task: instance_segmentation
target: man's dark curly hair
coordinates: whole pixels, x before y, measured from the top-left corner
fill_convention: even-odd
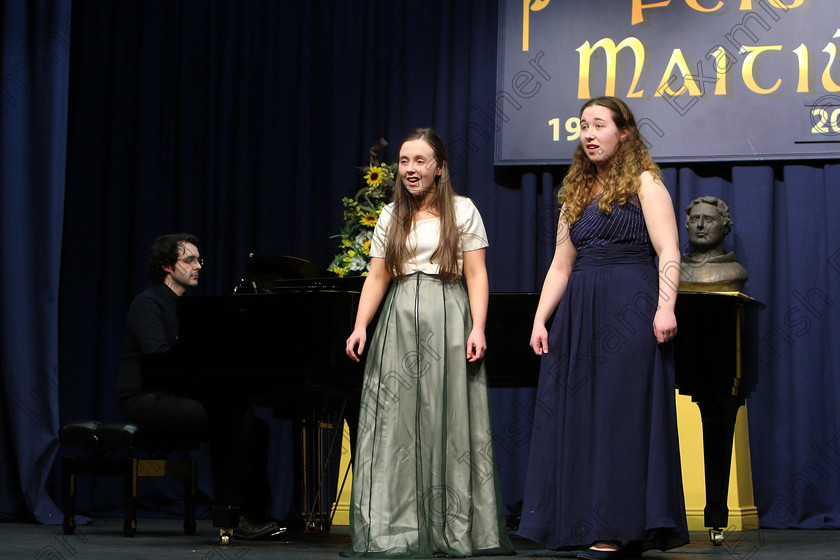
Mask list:
[[[179,257],[182,248],[188,242],[200,248],[200,240],[194,235],[186,233],[177,233],[173,234],[169,234],[158,237],[149,249],[148,254],[148,269],[151,280],[153,284],[159,284],[163,282],[167,274],[163,267],[173,267]]]

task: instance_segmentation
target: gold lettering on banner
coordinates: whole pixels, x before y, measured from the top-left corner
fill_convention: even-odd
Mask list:
[[[719,46],[711,53],[715,61],[714,65],[716,78],[714,95],[727,95],[727,85],[726,78],[730,67],[726,49],[721,46]]]
[[[576,49],[580,55],[578,99],[590,99],[589,79],[592,53],[600,48],[604,50],[606,61],[606,77],[605,96],[615,96],[617,59],[618,52],[628,47],[632,50],[634,57],[634,77],[626,97],[631,98],[643,96],[643,90],[635,91],[640,79],[645,60],[645,49],[639,38],[629,37],[616,44],[611,38],[604,38],[592,45],[587,41]]]
[[[712,8],[706,8],[698,4],[698,0],[686,0],[686,4],[693,9],[697,11],[702,12],[709,13],[717,11],[724,5],[723,1],[721,0]]]
[[[836,44],[829,42],[823,50],[823,52],[829,53],[829,60],[822,74],[822,85],[825,90],[832,93],[840,92],[840,86],[832,79],[830,71],[836,57],[837,49]],[[832,38],[840,38],[840,28],[839,27]]]
[[[779,9],[785,11],[799,7],[803,5],[805,0],[793,0],[789,3],[782,0],[745,0],[741,0],[739,11],[753,11],[753,5],[765,4]],[[671,0],[663,0],[656,2],[645,4],[643,0],[632,0],[631,15],[631,25],[636,25],[644,22],[644,15],[643,10],[654,8],[662,8],[670,6]],[[712,13],[721,10],[727,3],[723,0],[718,0],[716,4],[712,7],[706,7],[701,4],[701,0],[684,0],[685,4],[690,8],[695,11],[703,13]]]
[[[741,52],[746,54],[742,68],[742,77],[746,86],[755,93],[764,94],[769,94],[777,90],[780,85],[782,80],[779,78],[773,86],[769,89],[762,88],[756,81],[754,68],[758,56],[768,51],[781,51],[782,45],[774,45],[772,46],[742,46]]]
[[[644,18],[642,11],[643,9],[665,7],[670,4],[670,0],[666,0],[651,4],[644,5],[641,0],[633,0],[631,16],[631,26],[643,22]]]
[[[588,99],[594,96],[591,92],[592,59],[600,60],[595,55],[600,48],[604,53],[605,76],[604,95],[611,96],[616,95],[617,79],[619,68],[619,54],[627,48],[632,52],[633,78],[625,97],[638,98],[644,94],[644,84],[640,84],[645,68],[646,52],[643,44],[637,37],[628,37],[617,44],[610,38],[603,38],[592,44],[586,40],[578,49],[580,62],[578,89],[578,99]],[[741,46],[740,53],[743,57],[741,71],[743,83],[750,91],[762,95],[768,95],[778,91],[784,80],[779,76],[770,87],[760,86],[758,77],[762,55],[779,53],[789,57],[789,52],[796,56],[797,93],[811,93],[809,50],[804,43],[791,51],[782,51],[782,45]],[[703,97],[705,93],[698,80],[711,81],[710,77],[694,74],[681,49],[676,48],[672,52],[662,77],[657,86],[654,96],[673,98],[685,94],[695,97]],[[728,77],[736,61],[723,46],[718,46],[707,53],[706,58],[713,61],[715,86],[714,96],[728,95]],[[822,90],[829,93],[840,93],[840,85],[837,81],[840,65],[838,58],[838,44],[829,41],[822,50],[829,56],[821,77]],[[630,69],[629,52],[620,66],[624,69]],[[832,38],[840,40],[840,27]],[[676,89],[680,79],[683,83]]]
[[[796,93],[805,93],[809,92],[809,77],[808,54],[808,48],[803,44],[799,44],[801,45],[792,51],[797,55],[798,63],[798,74],[799,76]]]
[[[687,90],[690,96],[701,96],[702,94],[699,87],[693,77],[680,49],[674,49],[672,55],[661,80],[657,88],[655,96],[660,97],[664,93],[670,96],[675,97],[680,95]],[[676,67],[678,71],[677,76],[683,78],[683,84],[678,91],[673,91],[670,86],[672,70]],[[720,83],[718,78],[717,83]]]
[[[529,51],[530,13],[531,11],[536,12],[542,10],[549,4],[550,0],[522,0],[523,4],[523,21],[522,44],[522,52]]]
[[[758,2],[767,1],[770,5],[783,10],[792,9],[801,6],[804,2],[804,0],[793,0],[793,4],[787,4],[782,0],[758,0]],[[740,10],[745,11],[753,11],[753,0],[742,0],[741,3]]]

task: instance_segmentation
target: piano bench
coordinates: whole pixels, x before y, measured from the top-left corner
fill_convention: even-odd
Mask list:
[[[193,441],[166,439],[150,433],[133,424],[119,423],[101,423],[97,421],[77,421],[64,424],[59,430],[59,442],[66,446],[78,448],[89,452],[86,457],[65,455],[63,462],[62,489],[63,493],[63,531],[65,535],[75,534],[75,500],[77,476],[122,476],[124,504],[124,517],[123,532],[126,537],[134,537],[136,530],[136,504],[138,479],[142,477],[163,476],[178,476],[184,478],[184,534],[194,534],[196,528],[195,509],[197,470],[197,459],[165,459],[166,454],[173,451],[198,449],[200,443]],[[165,458],[143,458],[137,455]]]

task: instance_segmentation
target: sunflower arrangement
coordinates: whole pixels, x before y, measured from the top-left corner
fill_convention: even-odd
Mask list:
[[[381,211],[390,201],[395,185],[394,181],[397,165],[380,163],[378,158],[379,152],[388,144],[384,139],[380,139],[371,147],[368,165],[360,169],[363,180],[363,185],[353,198],[344,197],[342,201],[344,208],[344,224],[340,235],[334,236],[340,238],[340,251],[334,258],[328,270],[340,276],[366,276],[370,266],[370,248],[373,231]]]

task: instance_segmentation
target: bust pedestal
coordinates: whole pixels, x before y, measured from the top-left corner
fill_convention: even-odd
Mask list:
[[[746,400],[756,385],[758,374],[758,311],[763,308],[762,304],[740,293],[693,293],[680,290],[675,309],[680,332],[674,340],[677,399],[677,414],[688,525],[690,530],[711,529],[710,534],[715,544],[721,544],[724,531],[758,528],[758,515],[753,498],[746,411]]]

